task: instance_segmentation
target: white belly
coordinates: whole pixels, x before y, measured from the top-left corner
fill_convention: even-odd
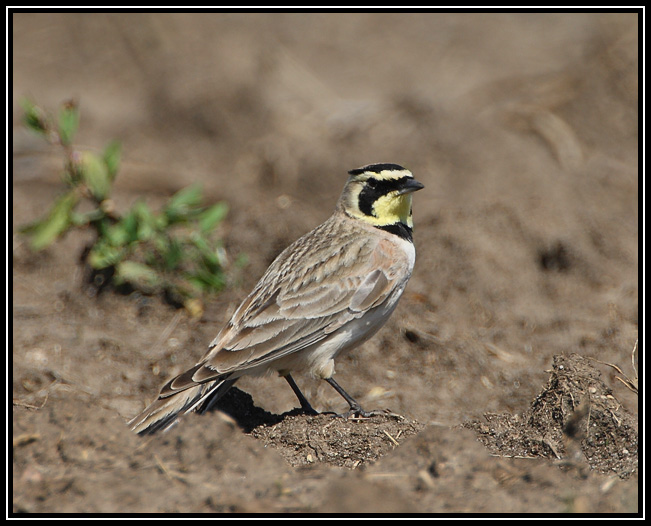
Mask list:
[[[402,293],[404,285],[394,292],[394,299],[379,307],[370,311],[358,319],[354,319],[344,325],[325,339],[312,346],[282,358],[271,364],[271,369],[282,372],[304,371],[317,378],[330,378],[334,373],[334,359],[341,353],[349,350],[361,344],[373,336],[384,324],[396,307],[398,299]]]

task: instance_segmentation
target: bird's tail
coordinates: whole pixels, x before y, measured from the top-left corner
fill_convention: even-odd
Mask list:
[[[174,424],[179,417],[192,411],[203,412],[211,408],[228,390],[235,383],[236,379],[232,379],[227,375],[202,383],[187,385],[179,389],[172,388],[174,383],[188,373],[184,373],[166,384],[162,389],[157,399],[153,402],[143,411],[127,423],[133,431],[141,435],[152,434],[168,428]]]

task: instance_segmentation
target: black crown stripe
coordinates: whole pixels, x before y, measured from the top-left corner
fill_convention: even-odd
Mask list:
[[[348,173],[351,175],[359,175],[365,172],[379,173],[386,170],[391,171],[402,171],[406,169],[398,164],[388,163],[378,163],[369,165],[356,169],[350,170]]]

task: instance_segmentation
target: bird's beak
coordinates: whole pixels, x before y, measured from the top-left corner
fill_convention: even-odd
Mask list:
[[[419,190],[424,188],[424,185],[418,181],[411,178],[406,181],[400,189],[398,195],[408,194]]]

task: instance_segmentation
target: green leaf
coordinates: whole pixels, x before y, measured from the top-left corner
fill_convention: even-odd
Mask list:
[[[205,239],[197,235],[191,236],[191,238],[194,245],[198,251],[198,255],[200,256],[202,264],[209,269],[214,270],[220,269],[220,259],[215,248]]]
[[[187,276],[187,280],[202,290],[207,290],[211,289],[217,291],[222,289],[226,283],[225,275],[222,273],[211,272],[206,269],[198,269],[197,271],[192,273]]]
[[[88,256],[88,262],[90,266],[96,269],[102,269],[115,266],[123,258],[124,252],[120,247],[113,246],[107,239],[101,239],[92,248]]]
[[[128,242],[135,242],[138,238],[138,217],[136,213],[132,210],[120,220],[119,224],[126,235]]]
[[[68,229],[72,222],[72,213],[74,208],[78,202],[79,198],[76,192],[70,191],[59,197],[45,218],[24,227],[20,230],[31,237],[30,242],[31,248],[36,251],[43,249],[49,245]]]
[[[211,231],[224,219],[228,212],[228,205],[224,202],[219,202],[201,212],[198,217],[199,225],[202,232],[207,233]]]
[[[154,289],[161,284],[161,279],[157,272],[146,265],[132,261],[121,261],[116,268],[116,278],[119,283],[121,281],[130,283],[138,288],[146,290],[149,289]]]
[[[140,200],[133,205],[131,212],[134,216],[136,229],[137,240],[141,242],[150,240],[155,236],[157,229],[157,219],[155,215],[144,201]]]
[[[105,213],[99,209],[95,209],[85,212],[80,212],[72,211],[70,217],[70,222],[72,226],[81,227],[86,227],[90,222],[98,221],[105,217]]]
[[[110,180],[113,181],[116,177],[120,162],[121,156],[121,143],[118,141],[111,141],[106,147],[103,154],[103,159],[106,166],[107,167]]]
[[[164,209],[164,213],[168,218],[171,223],[187,220],[188,216],[193,209],[199,206],[202,200],[202,191],[200,185],[192,185],[179,191],[172,196]]]
[[[63,105],[59,113],[59,135],[62,145],[70,145],[77,131],[79,123],[79,110],[77,104],[73,101],[69,101]]]
[[[23,98],[20,103],[24,112],[23,116],[23,120],[28,129],[39,134],[45,134],[48,129],[47,118],[43,110],[31,101],[29,99]]]
[[[102,201],[109,196],[111,188],[111,181],[108,169],[103,160],[96,155],[89,152],[84,152],[82,159],[81,176],[91,193],[97,201]]]
[[[125,247],[130,244],[138,241],[139,217],[137,212],[133,209],[116,223],[112,223],[104,230],[103,235],[110,244],[116,247],[122,246]]]
[[[177,268],[187,254],[184,251],[182,244],[174,238],[170,238],[162,251],[163,265],[165,270],[173,270]]]
[[[131,233],[128,226],[124,222],[120,222],[110,226],[106,232],[106,238],[110,244],[114,247],[120,247],[126,245],[133,240],[131,238]]]

